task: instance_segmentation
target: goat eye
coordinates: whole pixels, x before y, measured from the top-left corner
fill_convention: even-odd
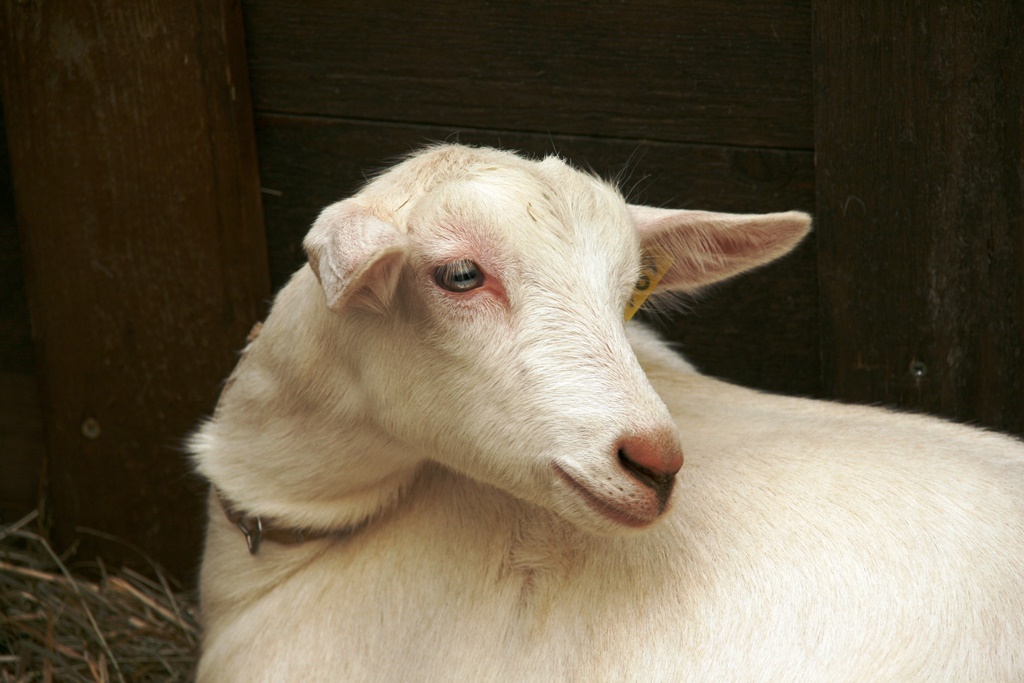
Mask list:
[[[477,264],[467,259],[463,259],[440,266],[435,272],[435,280],[438,286],[451,292],[466,292],[477,288],[483,285],[484,276]]]

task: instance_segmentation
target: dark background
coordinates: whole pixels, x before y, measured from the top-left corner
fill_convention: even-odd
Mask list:
[[[0,141],[0,522],[40,506],[55,543],[64,548],[83,526],[116,535],[143,548],[188,582],[193,576],[203,525],[203,486],[190,475],[181,447],[184,436],[210,410],[251,324],[264,315],[271,295],[303,261],[300,240],[320,208],[354,191],[368,174],[429,140],[497,145],[539,155],[555,152],[622,184],[632,202],[743,212],[803,209],[815,215],[815,233],[796,252],[770,267],[707,292],[661,326],[706,373],[774,391],[927,411],[1018,434],[1024,433],[1024,163],[1024,15],[1019,2],[753,1],[646,0],[639,2],[307,2],[205,0],[197,3],[16,0],[0,8],[4,137]],[[120,548],[85,535],[78,555],[124,556]]]

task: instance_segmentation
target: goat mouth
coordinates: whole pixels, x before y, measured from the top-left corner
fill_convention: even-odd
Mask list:
[[[657,519],[658,515],[648,517],[640,516],[619,506],[612,503],[598,495],[591,489],[580,482],[558,464],[554,463],[553,468],[560,479],[579,495],[589,507],[603,516],[619,524],[633,528],[641,528],[649,526]]]

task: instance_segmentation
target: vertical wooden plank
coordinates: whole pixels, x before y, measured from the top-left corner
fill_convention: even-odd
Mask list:
[[[269,288],[239,3],[232,2],[168,3],[157,0],[83,0],[71,3],[7,2],[2,10],[4,100],[16,198],[44,404],[51,481],[49,495],[56,541],[67,544],[79,525],[98,529],[136,543],[186,579],[194,564],[203,528],[202,488],[191,476],[180,444],[199,416],[211,409],[218,390],[250,325],[262,312]]]
[[[814,9],[814,49],[816,92],[817,223],[822,294],[823,366],[827,390],[844,400],[898,404],[1019,433],[1024,432],[1024,220],[1022,216],[1024,169],[1022,165],[1024,13],[1016,0],[952,3],[821,0]]]
[[[15,216],[14,199],[10,173],[10,158],[4,128],[4,114],[0,107],[0,523],[14,521],[36,507],[44,458],[43,428],[24,279],[24,272]]]

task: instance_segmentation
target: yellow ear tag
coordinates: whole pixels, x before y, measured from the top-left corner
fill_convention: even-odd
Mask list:
[[[627,322],[631,319],[651,294],[674,262],[673,256],[665,251],[656,249],[642,255],[641,260],[641,273],[625,309],[624,318]]]

